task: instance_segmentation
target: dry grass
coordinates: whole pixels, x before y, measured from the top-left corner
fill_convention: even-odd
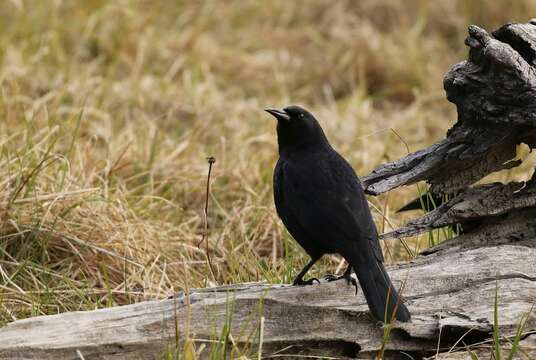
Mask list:
[[[526,21],[536,10],[533,1],[453,1],[443,2],[370,0],[356,1],[182,1],[33,1],[13,0],[1,2],[0,64],[1,224],[0,245],[0,324],[34,315],[123,304],[167,295],[185,288],[254,280],[288,282],[307,258],[284,230],[273,208],[271,177],[277,151],[273,119],[261,110],[265,107],[300,103],[315,112],[335,146],[362,175],[379,164],[406,154],[406,146],[390,129],[394,129],[414,151],[442,138],[456,118],[454,106],[445,100],[441,79],[450,66],[466,56],[463,42],[469,22],[492,28],[509,21]],[[209,217],[213,276],[207,267],[204,249],[197,246],[204,229],[203,213],[207,167],[206,156],[215,156]],[[404,220],[391,212],[417,193],[413,186],[370,200],[397,227]],[[319,274],[341,266],[338,257],[328,257],[314,270]],[[400,260],[406,256],[399,245],[388,248],[389,260]],[[380,230],[388,230],[390,224],[376,213]]]

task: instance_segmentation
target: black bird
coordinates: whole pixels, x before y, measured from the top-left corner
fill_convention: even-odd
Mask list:
[[[290,106],[281,110],[275,109],[265,109],[278,120],[277,131],[280,156],[274,171],[274,196],[277,213],[291,234],[310,256],[311,260],[296,277],[294,285],[312,284],[314,279],[305,282],[302,276],[325,254],[338,253],[350,264],[341,278],[350,280],[352,267],[357,276],[372,315],[380,321],[389,322],[393,317],[400,321],[410,321],[410,315],[393,286],[383,265],[384,260],[375,226],[360,181],[350,164],[331,147],[320,125],[311,113],[298,106]]]

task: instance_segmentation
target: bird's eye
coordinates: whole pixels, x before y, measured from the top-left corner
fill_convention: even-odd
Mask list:
[[[299,118],[302,119],[304,118],[304,114],[302,112],[300,115],[299,113]]]

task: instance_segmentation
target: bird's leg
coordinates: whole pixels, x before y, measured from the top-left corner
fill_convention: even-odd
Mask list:
[[[350,284],[350,283],[355,286],[356,292],[356,296],[358,292],[358,287],[357,282],[355,278],[351,276],[352,270],[351,264],[350,266],[349,264],[343,275],[339,276],[337,276],[333,274],[326,274],[323,278],[329,282],[330,282],[342,279],[346,279],[348,284]]]
[[[312,285],[316,280],[319,284],[320,283],[318,279],[314,278],[312,278],[308,280],[303,280],[303,277],[312,266],[318,261],[320,257],[312,257],[311,261],[307,264],[305,266],[301,271],[296,277],[293,282],[293,285]]]

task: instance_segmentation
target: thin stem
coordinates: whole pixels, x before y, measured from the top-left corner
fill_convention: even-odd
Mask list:
[[[210,188],[210,182],[212,166],[216,161],[215,157],[210,156],[207,159],[209,166],[206,185],[206,194],[204,212],[204,231],[202,235],[201,241],[199,242],[198,247],[205,239],[205,244],[206,246],[205,251],[207,259],[207,262],[213,278],[216,281],[215,273],[213,267],[210,256],[208,236],[209,230],[208,215],[208,211]]]

